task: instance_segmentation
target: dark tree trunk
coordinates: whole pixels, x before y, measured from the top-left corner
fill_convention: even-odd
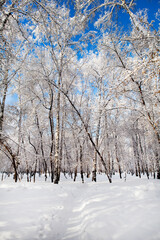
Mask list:
[[[82,157],[83,159],[82,151],[82,147],[80,144],[80,171],[81,175],[82,183],[84,183],[84,179],[83,170],[83,162]]]
[[[76,152],[76,166],[74,172],[74,180],[75,182],[77,177],[78,163],[78,149]],[[76,147],[77,147],[77,146],[76,145]]]
[[[93,164],[92,177],[92,181],[96,182],[96,178],[97,166],[97,154],[95,150],[94,153]]]
[[[118,166],[118,168],[120,179],[122,179],[122,172],[120,162],[120,160],[118,156],[118,145],[117,140],[117,136],[115,133],[115,149],[116,159]]]

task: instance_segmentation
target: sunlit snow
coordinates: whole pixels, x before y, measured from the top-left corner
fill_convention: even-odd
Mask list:
[[[45,182],[43,177],[37,179],[37,183],[27,183],[25,179],[15,184],[12,179],[7,177],[0,184],[0,240],[15,240],[19,239],[24,240],[34,239],[59,240],[110,240],[114,239],[121,240],[139,240],[143,239],[148,240],[160,240],[160,181],[152,179],[148,180],[145,176],[141,179],[127,175],[127,181],[119,180],[118,175],[113,177],[113,184],[108,184],[106,176],[98,176],[98,182],[94,183],[88,178],[83,185],[79,179],[74,183],[70,178],[66,179],[63,176],[59,185],[55,185],[49,182]]]

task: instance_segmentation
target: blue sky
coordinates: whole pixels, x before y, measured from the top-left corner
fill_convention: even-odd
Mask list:
[[[137,0],[137,4],[135,8],[135,10],[143,9],[146,8],[148,9],[148,13],[149,21],[153,20],[155,19],[155,15],[158,9],[159,7],[160,9],[160,0]],[[155,27],[157,28],[158,26],[159,25],[155,23]]]
[[[160,7],[160,0],[135,0],[135,5],[133,10],[131,10],[135,13],[140,10],[145,9],[147,9],[149,23],[153,20],[155,20],[153,23],[154,28],[157,30],[160,22],[157,20],[156,19],[155,16],[157,12]],[[115,13],[113,17],[116,22],[117,23],[119,28],[123,28],[124,31],[126,31],[130,30],[130,24],[131,24],[129,16],[126,11],[122,10],[118,10],[118,14]],[[101,9],[96,13],[95,18],[90,21],[87,29],[86,32],[91,31],[89,30],[96,31],[99,36],[100,36],[100,32],[99,29],[95,28],[94,25],[95,21],[96,21],[102,13],[103,16],[103,13],[104,9]],[[91,50],[95,51],[96,47],[96,44],[94,45],[89,44],[87,49],[88,51]],[[105,1],[101,0],[101,2],[103,2]],[[73,10],[72,13],[73,15]]]
[[[137,4],[136,9],[148,8],[149,9],[149,13],[151,16],[155,14],[154,13],[158,10],[156,9],[160,8],[160,0],[137,0]]]
[[[160,0],[136,0],[136,5],[134,9],[134,13],[135,12],[141,9],[148,9],[148,13],[149,21],[150,23],[150,21],[155,19],[155,15],[158,10],[159,7],[160,9]],[[124,30],[127,30],[128,25],[129,27],[130,22],[128,14],[127,14],[123,11],[124,12],[119,12],[118,16],[119,15],[117,20],[120,25],[124,27]],[[9,94],[7,98],[7,104],[11,104],[11,105],[15,103],[18,99],[16,94],[12,94],[11,90],[10,92],[9,90]],[[93,23],[94,25],[94,21],[90,23],[87,31],[91,30],[90,29],[94,30]],[[156,29],[158,29],[158,25],[159,23],[160,22],[156,21],[153,24]],[[88,50],[94,50],[95,48],[95,46],[90,46],[89,45]],[[97,18],[100,13],[100,11],[98,15],[97,13]],[[72,12],[71,16],[73,14],[73,10]]]
[[[150,21],[155,20],[155,15],[158,10],[159,7],[160,9],[160,0],[136,0],[135,2],[136,4],[133,10],[132,10],[134,13],[138,11],[143,9],[147,9],[148,17],[149,22],[152,22]],[[130,22],[128,14],[122,10],[123,11],[119,12],[118,20],[125,29],[129,23],[130,25]],[[153,24],[156,29],[158,29],[158,21],[154,21],[156,22],[154,23]]]

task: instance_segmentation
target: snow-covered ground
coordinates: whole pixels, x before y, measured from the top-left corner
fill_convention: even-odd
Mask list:
[[[24,180],[15,184],[11,178],[7,178],[0,182],[0,240],[39,240],[43,239],[50,240],[123,240],[160,240],[160,181],[152,179],[149,180],[145,177],[141,179],[127,175],[127,181],[119,180],[118,176],[114,176],[112,185],[108,183],[106,176],[98,176],[98,183],[94,183],[89,179],[83,184],[79,180],[75,183],[70,179],[66,180],[63,176],[60,184],[56,185],[49,182],[44,182],[43,178],[37,179],[37,183],[28,183]]]

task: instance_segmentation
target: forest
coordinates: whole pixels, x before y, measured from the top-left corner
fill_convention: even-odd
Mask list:
[[[160,34],[160,9],[155,11],[155,18],[149,21],[147,9],[136,10],[136,0],[78,0],[74,1],[54,0],[1,0],[0,5],[0,171],[2,175],[1,180],[6,176],[12,176],[15,182],[21,180],[25,174],[28,181],[36,182],[36,176],[44,174],[46,180],[58,184],[61,179],[61,174],[71,176],[75,182],[78,174],[80,174],[82,183],[85,176],[96,182],[98,173],[105,173],[107,182],[112,182],[112,176],[117,172],[122,179],[122,174],[129,173],[140,178],[145,174],[148,178],[152,177],[160,180]],[[122,21],[123,15],[128,21]]]

